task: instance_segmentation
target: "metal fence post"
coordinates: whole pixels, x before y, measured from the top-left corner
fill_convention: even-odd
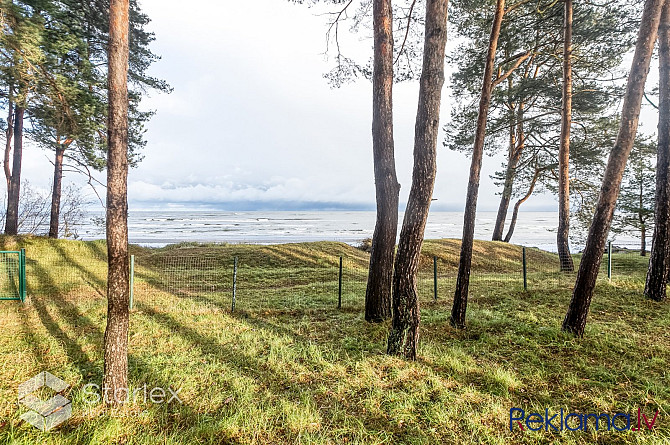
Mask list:
[[[433,263],[434,287],[434,301],[437,301],[438,295],[438,287],[437,266],[437,258],[435,255],[433,258]]]
[[[612,276],[612,243],[610,240],[608,243],[608,256],[607,271],[608,279],[611,280]]]
[[[23,303],[27,297],[26,274],[26,260],[25,247],[20,250],[19,266],[20,270],[19,276],[20,278],[20,298]]]
[[[231,312],[234,312],[236,303],[236,289],[237,279],[238,261],[238,257],[234,257],[233,278],[232,302],[231,307]]]
[[[524,291],[527,291],[527,269],[526,250],[526,246],[522,247],[522,255],[523,275],[523,281]]]
[[[130,259],[130,271],[129,288],[130,286],[129,293],[129,309],[131,310],[133,309],[134,293],[134,272],[135,256],[131,254]]]
[[[342,306],[342,295],[343,273],[343,258],[341,255],[339,258],[339,267],[338,288],[338,308],[339,310]]]

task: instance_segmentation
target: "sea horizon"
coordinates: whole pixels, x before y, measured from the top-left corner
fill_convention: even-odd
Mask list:
[[[147,247],[162,247],[166,245],[186,242],[207,243],[230,243],[275,244],[302,242],[335,241],[355,245],[372,236],[376,217],[376,211],[355,210],[329,211],[324,210],[304,211],[228,211],[197,209],[168,209],[164,210],[135,210],[129,212],[129,242]],[[558,213],[550,211],[529,211],[520,213],[511,243],[552,251],[556,250],[556,230]],[[461,238],[462,234],[463,212],[447,211],[432,211],[429,215],[424,239]],[[79,239],[92,240],[104,238],[104,226],[94,222],[94,218],[104,216],[104,212],[87,212],[85,220],[76,227]],[[475,239],[491,240],[497,212],[478,212],[475,229]],[[635,247],[640,241],[634,236],[619,236],[614,240],[620,245]],[[580,250],[583,246],[577,241],[573,241],[572,251]],[[404,212],[399,212],[398,235],[402,224]],[[506,234],[509,223],[509,217],[504,228]]]

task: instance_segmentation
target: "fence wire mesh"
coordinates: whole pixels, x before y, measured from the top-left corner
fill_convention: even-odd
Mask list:
[[[645,285],[650,255],[650,251],[634,245],[626,244],[612,244],[611,251],[611,279],[618,287],[638,287]]]
[[[39,256],[31,252],[30,245],[26,245],[26,266],[27,292],[29,296],[73,298],[87,296],[93,296],[106,297],[107,263],[107,253],[104,241],[98,241],[83,243],[71,243],[66,250],[63,242],[55,241],[41,243]]]
[[[20,252],[12,251],[2,251],[0,254],[0,300],[12,300],[21,299],[22,286],[21,283]]]
[[[319,310],[340,307],[345,310],[363,310],[370,254],[341,243],[325,242],[319,243],[266,246],[250,245],[181,245],[158,249],[130,249],[136,256],[134,274],[134,301],[136,307],[162,311],[232,311],[234,295],[234,310],[259,312]],[[525,248],[525,278],[523,247],[502,243],[475,245],[469,289],[472,298],[486,298],[500,292],[524,291],[524,281],[528,291],[569,291],[574,284],[581,257],[580,252],[572,255],[573,271],[560,270],[562,262],[557,254],[530,247]],[[42,250],[40,256],[32,256],[28,248],[27,270],[28,294],[33,297],[70,298],[106,296],[107,252],[103,241],[77,244],[77,249],[63,249],[62,244],[55,242]],[[448,304],[452,301],[458,267],[459,240],[437,240],[425,244],[417,275],[417,290],[421,305]],[[645,281],[649,255],[632,246],[614,244],[603,255],[597,286],[610,285],[642,289]],[[0,283],[2,295],[13,295],[18,273],[18,259],[0,254],[0,266],[4,272]]]

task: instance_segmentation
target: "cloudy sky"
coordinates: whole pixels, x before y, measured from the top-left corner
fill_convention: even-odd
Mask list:
[[[152,68],[152,74],[167,80],[175,88],[172,94],[151,94],[144,106],[158,111],[148,127],[145,160],[129,174],[129,195],[131,210],[162,208],[277,209],[310,209],[327,208],[374,209],[374,186],[371,144],[371,85],[364,80],[332,90],[323,76],[334,64],[324,55],[326,20],[317,10],[279,0],[257,0],[253,2],[193,0],[186,4],[172,0],[141,0],[141,7],[152,19],[149,29],[157,35],[152,49],[163,58]],[[402,203],[406,200],[411,178],[413,133],[418,83],[396,85],[394,98],[396,158]],[[439,141],[438,166],[434,210],[463,210],[470,159],[442,147],[443,134]],[[47,154],[34,147],[26,151],[24,175],[35,186],[49,190],[51,168]],[[485,157],[479,201],[481,210],[497,209],[496,189],[489,176],[499,167],[503,157]],[[555,210],[555,198],[546,195],[534,197],[526,203],[526,210]],[[346,52],[368,55],[372,42],[350,38]],[[443,93],[442,123],[449,117],[449,81]]]

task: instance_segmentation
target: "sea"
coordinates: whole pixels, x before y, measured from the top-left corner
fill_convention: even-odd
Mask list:
[[[129,242],[148,247],[160,247],[170,244],[186,242],[274,244],[317,241],[337,241],[355,245],[372,236],[374,228],[376,215],[374,211],[249,211],[243,212],[221,211],[203,211],[166,210],[162,211],[129,211]],[[555,251],[557,218],[557,212],[520,212],[511,243]],[[463,212],[430,212],[425,233],[425,239],[462,238]],[[101,213],[91,213],[76,230],[80,239],[89,240],[104,238],[104,221]],[[475,238],[490,241],[497,212],[479,212],[476,221]],[[617,243],[633,246],[640,242],[634,236],[618,236]],[[573,251],[582,247],[576,241],[573,245]],[[403,216],[402,211],[399,216],[399,234]]]

